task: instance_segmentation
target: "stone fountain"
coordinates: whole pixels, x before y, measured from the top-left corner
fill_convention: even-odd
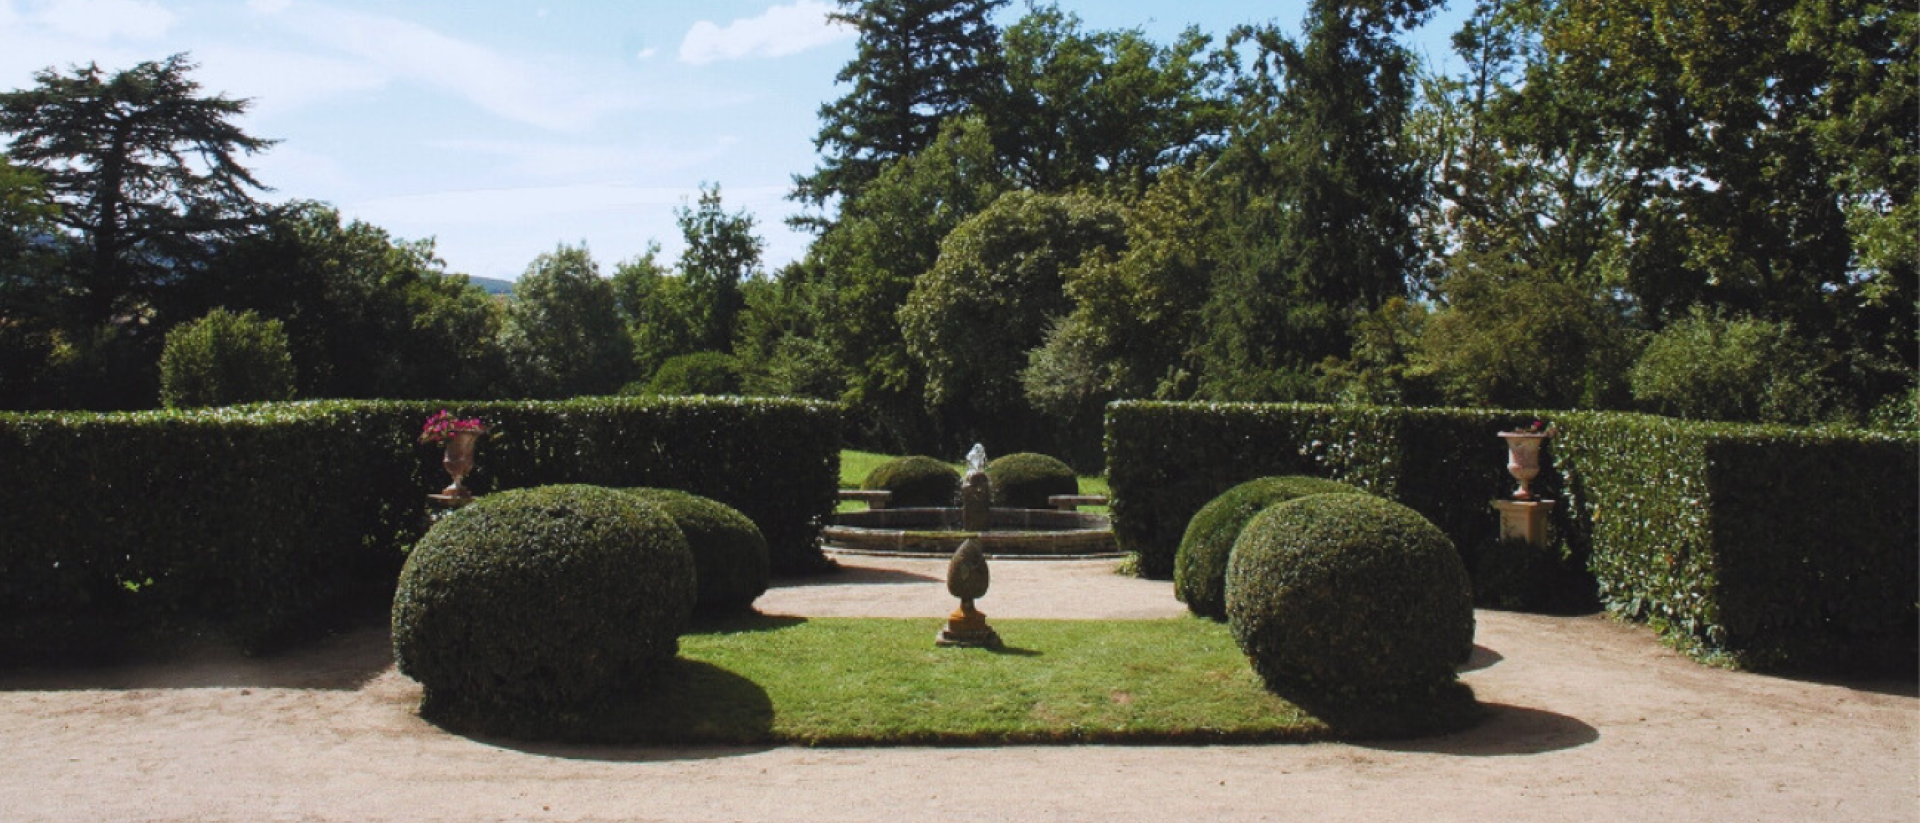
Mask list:
[[[985,471],[987,458],[984,446],[976,443],[968,453],[957,507],[881,509],[838,513],[821,532],[828,550],[856,554],[947,556],[969,541],[977,541],[985,554],[996,557],[1119,557],[1108,517],[1100,514],[1067,510],[993,508],[990,482]]]

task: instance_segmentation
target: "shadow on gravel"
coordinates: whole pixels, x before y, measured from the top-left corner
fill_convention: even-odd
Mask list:
[[[1456,668],[1456,673],[1467,673],[1488,668],[1504,660],[1503,656],[1492,650],[1476,644],[1473,648],[1468,660]]]
[[[1440,736],[1402,741],[1358,741],[1354,745],[1388,751],[1421,752],[1468,757],[1489,757],[1534,755],[1576,748],[1598,741],[1600,735],[1597,729],[1575,718],[1543,710],[1493,703],[1483,703],[1486,719],[1471,730]]]
[[[0,671],[0,691],[44,691],[245,688],[351,691],[360,689],[394,665],[389,625],[382,615],[374,619],[358,618],[332,633],[306,641],[284,651],[248,656],[223,639],[211,637],[175,639],[134,653],[122,660],[97,664],[42,665]]]
[[[773,580],[770,589],[831,586],[907,584],[934,581],[943,581],[945,577],[899,570],[863,567],[843,564],[837,573],[797,578],[786,578]]]

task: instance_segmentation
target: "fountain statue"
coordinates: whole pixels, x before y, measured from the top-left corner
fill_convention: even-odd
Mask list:
[[[991,530],[991,507],[992,503],[991,482],[986,472],[986,456],[982,444],[975,444],[967,455],[968,468],[963,477],[960,493],[962,514],[962,529],[969,532],[984,532]]]

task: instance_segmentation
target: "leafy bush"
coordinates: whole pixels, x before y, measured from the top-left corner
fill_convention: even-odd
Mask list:
[[[1285,697],[1344,706],[1385,705],[1443,699],[1455,681],[1454,666],[1470,657],[1474,630],[1472,598],[1465,569],[1443,532],[1409,508],[1368,495],[1321,494],[1273,505],[1248,523],[1233,547],[1226,577],[1227,612],[1234,637],[1268,687]]]
[[[1691,422],[1618,413],[1122,402],[1109,406],[1106,431],[1115,536],[1122,549],[1138,554],[1143,575],[1171,577],[1181,535],[1195,512],[1219,493],[1244,480],[1266,475],[1311,474],[1346,482],[1418,511],[1449,536],[1476,577],[1476,595],[1549,603],[1554,610],[1593,597],[1616,615],[1650,622],[1676,646],[1750,667],[1805,666],[1860,671],[1913,664],[1920,557],[1912,548],[1920,514],[1912,505],[1832,505],[1870,488],[1876,500],[1920,500],[1920,438],[1910,433],[1791,429]],[[1541,555],[1500,552],[1497,518],[1487,504],[1514,491],[1497,432],[1537,418],[1549,419],[1561,432],[1548,443],[1534,491],[1561,504],[1552,512],[1552,530],[1563,542]],[[1541,580],[1552,582],[1549,591],[1514,590]]]
[[[263,650],[292,631],[335,612],[333,604],[358,589],[390,595],[403,554],[424,532],[425,495],[447,485],[439,449],[417,443],[421,422],[446,404],[355,400],[129,414],[0,414],[0,661],[69,656],[88,638],[115,639],[134,626],[169,632],[188,624],[222,629],[248,649]],[[561,402],[490,402],[451,406],[460,416],[484,418],[494,433],[482,443],[468,486],[480,494],[540,485],[583,483],[612,487],[673,486],[732,506],[759,526],[775,574],[808,573],[828,566],[817,545],[820,523],[834,507],[842,423],[837,405],[788,400],[595,398]]]
[[[752,521],[734,509],[710,499],[671,489],[638,488],[627,490],[643,501],[659,508],[671,518],[685,536],[695,564],[697,586],[696,611],[711,614],[751,611],[753,601],[767,590],[769,579],[768,545]]]
[[[1226,620],[1225,576],[1231,549],[1246,524],[1271,505],[1314,494],[1365,494],[1359,489],[1343,483],[1313,477],[1296,475],[1292,476],[1259,478],[1233,487],[1202,507],[1191,520],[1179,546],[1175,561],[1174,579],[1176,595],[1194,614],[1220,621]]]
[[[285,330],[279,320],[263,319],[251,311],[235,314],[217,308],[197,320],[180,326],[169,332],[159,363],[162,404],[168,408],[224,406],[257,401],[287,400],[293,396],[294,371]]]
[[[990,460],[985,469],[991,482],[993,505],[1007,508],[1050,509],[1049,497],[1053,495],[1070,495],[1078,493],[1078,478],[1070,466],[1055,458],[1037,453],[1013,453]]]
[[[960,473],[949,465],[931,457],[915,455],[893,459],[873,469],[862,482],[862,488],[868,490],[884,490],[893,493],[888,505],[895,508],[920,507],[945,507],[957,505],[961,479]]]
[[[739,365],[733,357],[719,352],[706,351],[676,356],[665,361],[648,382],[645,389],[646,394],[673,396],[702,395],[732,395],[741,393],[742,381]]]
[[[1721,316],[1698,310],[1656,334],[1630,372],[1634,398],[1650,411],[1688,419],[1785,423],[1809,423],[1819,420],[1834,390],[1821,373],[1818,353],[1788,323]]]
[[[675,655],[695,601],[694,562],[686,540],[667,513],[633,495],[591,486],[555,486],[504,492],[484,498],[438,522],[411,552],[400,576],[391,618],[397,668],[423,685],[422,716],[458,729],[513,735],[537,734],[541,716],[608,698],[633,685]]]

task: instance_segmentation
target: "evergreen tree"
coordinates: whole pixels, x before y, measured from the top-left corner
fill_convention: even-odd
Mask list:
[[[887,162],[916,153],[933,142],[943,120],[969,112],[1000,95],[1003,83],[999,53],[999,32],[989,18],[1008,0],[840,0],[841,7],[831,18],[854,27],[859,34],[857,55],[837,74],[836,81],[853,86],[844,97],[820,107],[821,128],[814,142],[823,159],[814,173],[795,177],[795,199],[818,208],[834,198],[855,195],[876,178]]]
[[[78,298],[78,321],[91,328],[122,314],[150,307],[161,288],[205,261],[216,241],[230,239],[260,224],[261,211],[249,191],[263,189],[237,157],[266,150],[273,142],[247,136],[233,121],[245,113],[248,103],[219,96],[202,96],[200,86],[187,76],[196,67],[182,54],[109,75],[93,64],[64,75],[50,68],[35,74],[36,87],[0,95],[0,133],[13,135],[8,154],[13,163],[37,171],[60,210],[54,220],[77,238],[80,247],[67,269]]]
[[[1424,182],[1402,138],[1413,90],[1410,57],[1393,36],[1423,19],[1431,5],[1426,2],[1361,3],[1315,0],[1308,13],[1303,46],[1268,28],[1238,33],[1257,47],[1254,65],[1238,79],[1243,121],[1226,162],[1241,187],[1233,204],[1241,215],[1233,255],[1216,286],[1208,314],[1211,337],[1205,349],[1204,392],[1214,397],[1237,399],[1289,399],[1311,394],[1310,368],[1323,358],[1347,353],[1352,319],[1405,292],[1416,273],[1417,253],[1411,215],[1423,196]]]

